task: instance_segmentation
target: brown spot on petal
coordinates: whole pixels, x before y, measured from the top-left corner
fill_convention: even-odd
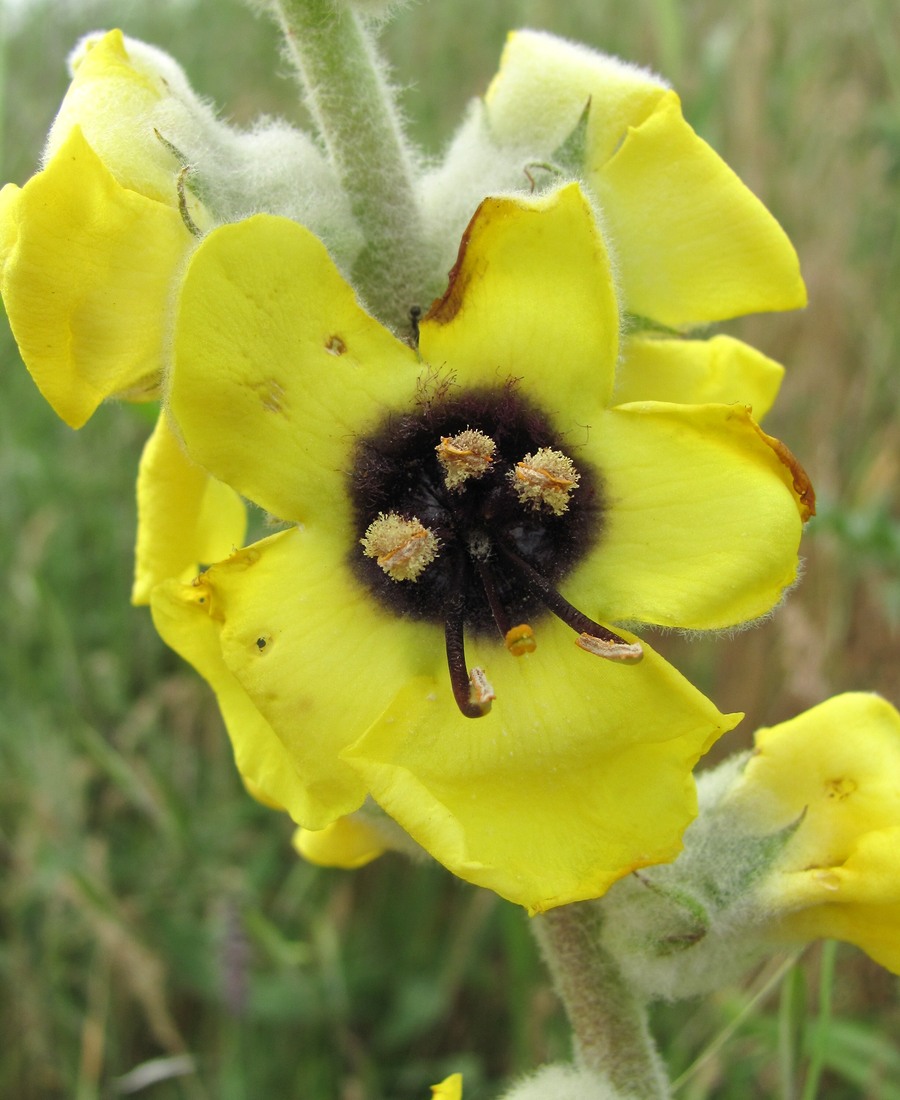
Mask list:
[[[325,347],[327,352],[335,356],[342,356],[346,351],[346,345],[340,336],[333,334],[325,341]]]
[[[446,325],[455,318],[461,307],[466,288],[472,280],[474,273],[471,264],[466,264],[466,254],[476,220],[481,216],[486,207],[493,200],[485,199],[478,207],[463,233],[456,261],[448,275],[448,287],[443,296],[433,302],[424,320]]]
[[[815,493],[809,477],[799,461],[785,444],[776,438],[767,434],[751,418],[751,422],[760,436],[771,448],[782,463],[791,472],[793,488],[798,500],[801,517],[804,522],[816,514],[815,502]]]

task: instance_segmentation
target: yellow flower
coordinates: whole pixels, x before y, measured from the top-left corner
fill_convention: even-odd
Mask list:
[[[538,200],[486,199],[469,227],[447,292],[422,322],[418,352],[400,342],[363,311],[317,239],[297,224],[264,215],[212,231],[192,256],[178,305],[168,406],[194,462],[292,526],[218,563],[189,585],[167,582],[152,597],[161,636],[195,665],[216,690],[244,777],[308,829],[324,829],[371,797],[421,845],[458,875],[536,910],[599,894],[633,868],[674,857],[696,804],[690,768],[736,716],[724,717],[646,646],[639,664],[601,660],[638,654],[634,636],[599,623],[638,621],[701,629],[741,622],[767,611],[795,577],[803,475],[740,408],[644,403],[608,408],[618,350],[619,321],[608,258],[582,191],[573,185]]]
[[[463,1079],[461,1073],[456,1073],[449,1076],[439,1083],[431,1087],[432,1097],[436,1100],[462,1100],[462,1085]]]
[[[44,396],[61,418],[74,428],[81,427],[106,397],[142,400],[157,396],[177,280],[201,231],[260,209],[296,217],[328,236],[334,252],[347,264],[359,245],[359,235],[330,169],[307,136],[280,124],[265,124],[244,135],[221,123],[191,89],[181,68],[163,52],[114,32],[86,37],[69,59],[74,76],[48,136],[41,170],[21,188],[8,183],[0,192],[0,290],[22,358]]]
[[[768,832],[799,824],[760,888],[759,904],[774,922],[773,937],[803,942],[824,936],[854,943],[894,973],[900,973],[900,713],[876,695],[853,693],[834,697],[791,720],[757,732],[755,751],[725,805],[745,827]]]
[[[683,118],[678,96],[657,77],[637,67],[547,33],[526,30],[510,33],[498,72],[485,95],[483,115],[472,119],[487,132],[481,159],[513,159],[523,185],[525,172],[539,185],[553,178],[546,165],[582,179],[597,203],[613,258],[621,301],[631,320],[622,351],[625,366],[615,400],[739,401],[751,405],[758,421],[768,411],[779,389],[783,368],[743,342],[720,336],[712,340],[683,338],[684,330],[752,312],[803,307],[807,296],[794,249],[773,216]],[[431,201],[447,206],[449,188],[460,190],[459,175],[445,169]],[[472,176],[471,153],[463,141],[459,164]]]
[[[618,276],[629,312],[674,329],[717,321],[747,313],[798,308],[807,302],[795,251],[773,216],[683,118],[678,95],[647,71],[542,32],[520,31],[509,35],[499,71],[484,98],[491,132],[499,142],[518,145],[535,138],[551,152],[563,145],[589,103],[583,169],[603,211],[604,225],[615,247]]]
[[[157,394],[174,278],[195,242],[178,209],[177,180],[181,165],[154,134],[149,122],[152,110],[167,94],[162,80],[131,66],[121,33],[116,30],[94,44],[77,63],[74,78],[50,135],[42,169],[21,188],[8,183],[0,193],[0,290],[21,355],[40,390],[59,416],[73,428],[81,427],[106,397],[119,396],[147,399]],[[203,220],[195,203],[191,215]]]

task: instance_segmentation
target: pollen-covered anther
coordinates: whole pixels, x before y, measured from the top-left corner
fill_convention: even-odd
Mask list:
[[[369,526],[360,542],[366,556],[374,558],[383,571],[392,579],[398,581],[415,581],[438,554],[439,541],[436,535],[416,518],[406,519],[395,513],[381,513]]]
[[[588,652],[606,659],[623,661],[638,660],[644,655],[640,643],[628,643],[622,640],[609,640],[585,633],[581,633],[576,640],[576,645]]]
[[[506,632],[504,639],[506,647],[513,656],[520,656],[532,652],[536,649],[536,642],[532,628],[527,624],[520,624],[513,627]]]
[[[452,437],[441,437],[441,441],[435,448],[438,459],[443,468],[446,488],[451,490],[460,487],[466,480],[479,478],[490,468],[496,448],[495,441],[479,430],[468,428]]]
[[[497,697],[495,692],[486,675],[485,671],[478,667],[474,667],[470,670],[469,679],[469,698],[472,705],[480,710],[482,716],[489,713],[492,703]]]
[[[580,476],[570,458],[560,451],[550,448],[540,448],[533,454],[527,454],[522,461],[518,462],[510,477],[520,500],[535,507],[546,506],[553,514],[561,515],[568,509],[570,493],[578,486]]]

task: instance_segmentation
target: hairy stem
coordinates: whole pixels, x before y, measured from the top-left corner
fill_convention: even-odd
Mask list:
[[[582,1067],[595,1073],[621,1096],[636,1100],[665,1100],[671,1095],[667,1078],[648,1029],[645,1008],[626,986],[615,961],[600,944],[601,917],[597,908],[589,903],[576,903],[552,910],[534,919],[534,930],[574,1032],[577,1058]]]
[[[308,105],[366,242],[352,272],[356,288],[372,313],[397,330],[408,330],[410,308],[421,304],[425,257],[422,229],[413,183],[413,162],[404,138],[392,91],[367,31],[351,7],[329,0],[270,0],[306,94]]]

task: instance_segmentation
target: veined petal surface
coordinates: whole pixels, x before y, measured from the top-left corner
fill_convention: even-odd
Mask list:
[[[611,408],[593,426],[583,450],[604,477],[607,511],[598,551],[575,572],[565,589],[568,600],[608,622],[641,622],[692,629],[715,629],[750,620],[768,612],[795,579],[802,523],[800,502],[794,487],[795,474],[761,434],[743,406],[678,406],[657,401]]]
[[[778,393],[784,372],[780,365],[748,344],[725,335],[699,340],[634,335],[626,338],[612,401],[615,405],[653,400],[683,404],[736,403],[749,406],[757,422],[768,412]]]
[[[239,496],[228,486],[216,480],[189,459],[173,434],[163,413],[145,447],[139,467],[137,487],[138,509],[135,573],[132,603],[148,604],[153,586],[172,577],[186,582],[196,574],[200,563],[208,564],[226,557],[243,544],[246,527],[246,510]]]
[[[482,203],[467,230],[445,296],[435,303],[421,325],[420,352],[435,370],[447,365],[459,386],[497,385],[508,377],[526,376],[528,392],[558,422],[561,410],[570,421],[572,408],[604,406],[612,389],[618,349],[618,311],[608,256],[588,203],[578,185],[570,185],[537,200],[489,198]]]
[[[51,162],[14,196],[4,200],[1,239],[6,243],[0,285],[10,322],[23,359],[42,393],[60,417],[73,428],[81,427],[105,398],[129,391],[154,389],[161,369],[172,285],[194,242],[176,210],[119,186],[75,126]]]

